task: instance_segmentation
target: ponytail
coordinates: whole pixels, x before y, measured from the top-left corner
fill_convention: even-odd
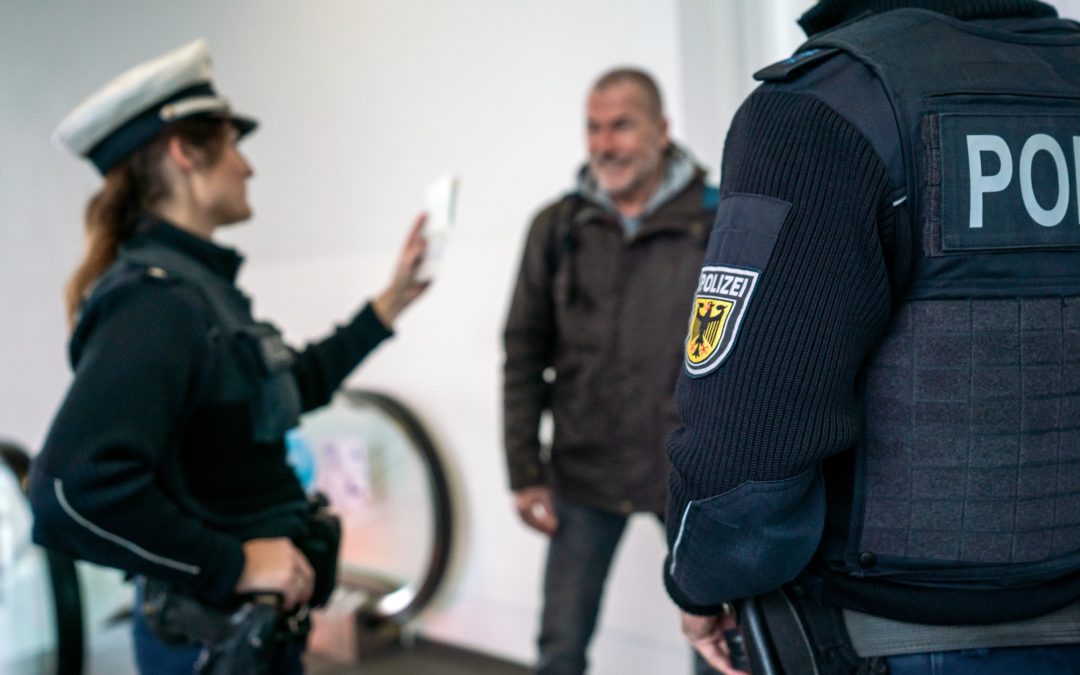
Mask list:
[[[135,228],[135,220],[139,213],[141,201],[139,197],[130,157],[111,169],[106,176],[104,186],[89,200],[85,212],[85,254],[68,283],[65,292],[65,306],[69,324],[73,327],[80,304],[94,283],[116,259],[119,245],[132,236]]]

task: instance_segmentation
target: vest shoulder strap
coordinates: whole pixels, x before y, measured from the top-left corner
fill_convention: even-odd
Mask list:
[[[121,251],[120,260],[132,265],[144,267],[151,276],[173,276],[195,288],[207,303],[224,331],[228,334],[240,332],[243,327],[253,323],[246,301],[241,293],[230,284],[217,277],[198,262],[175,250],[151,243],[140,243],[140,245],[127,247]]]
[[[786,82],[794,79],[841,52],[838,48],[812,48],[798,51],[792,56],[768,66],[754,73],[753,78],[758,81],[765,82]]]

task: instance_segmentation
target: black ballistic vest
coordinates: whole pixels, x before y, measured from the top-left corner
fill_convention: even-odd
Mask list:
[[[100,278],[80,312],[80,316],[88,315],[93,305],[117,285],[143,274],[188,285],[196,290],[209,307],[216,324],[210,335],[214,371],[206,396],[209,402],[247,402],[251,418],[253,439],[258,443],[279,444],[287,431],[298,425],[302,407],[299,389],[291,369],[295,359],[293,352],[286,346],[279,331],[270,323],[255,321],[251,315],[250,300],[233,285],[185,254],[153,240],[136,240],[123,246],[116,261]],[[190,479],[184,475],[182,457],[166,457],[168,467],[161,472],[173,497],[198,518],[220,530],[239,533],[251,530],[252,536],[267,536],[260,528],[269,520],[306,518],[307,504],[302,500],[283,504],[272,510],[246,515],[227,516],[208,509],[192,495],[188,485]]]
[[[794,79],[800,69],[818,69],[840,51],[866,65],[880,83],[878,95],[886,104],[868,112],[857,83],[829,103],[858,125],[890,168],[896,207],[906,210],[913,231],[909,284],[894,290],[897,307],[884,341],[865,367],[865,430],[854,459],[850,517],[843,536],[823,544],[829,566],[852,575],[918,586],[967,589],[1017,587],[1052,581],[1080,572],[1080,33],[1072,23],[1055,19],[964,22],[923,10],[903,9],[876,15],[815,37],[777,73],[763,72],[763,79]]]

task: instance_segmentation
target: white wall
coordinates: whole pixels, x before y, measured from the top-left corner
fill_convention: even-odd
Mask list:
[[[1056,7],[1060,15],[1066,17],[1074,19],[1080,19],[1080,0],[1043,0]]]
[[[680,15],[681,71],[684,95],[684,137],[690,140],[697,155],[707,160],[713,178],[717,180],[724,141],[732,118],[741,103],[757,84],[751,77],[754,72],[791,54],[806,38],[794,21],[801,13],[814,4],[813,0],[679,0]]]

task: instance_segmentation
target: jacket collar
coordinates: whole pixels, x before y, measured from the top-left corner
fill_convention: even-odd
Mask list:
[[[899,8],[922,8],[964,20],[1014,17],[1021,18],[1056,17],[1058,13],[1053,6],[1034,0],[821,0],[801,16],[798,22],[809,37],[828,29],[871,13],[880,13]]]
[[[663,178],[660,185],[648,203],[640,218],[644,218],[669,201],[686,187],[693,179],[698,166],[689,152],[672,142],[664,156]],[[613,215],[618,216],[618,212],[608,194],[601,189],[586,163],[579,169],[577,179],[577,191],[587,200],[599,206]]]
[[[635,237],[661,230],[682,230],[693,229],[693,218],[701,214],[703,204],[685,194],[691,186],[703,180],[706,172],[697,163],[687,150],[673,142],[665,156],[664,176],[661,184],[638,219],[640,225],[636,228]],[[601,190],[586,164],[579,169],[577,180],[577,194],[587,203],[575,219],[578,225],[596,221],[617,222],[622,223],[623,219],[606,193]]]
[[[132,242],[147,241],[166,246],[186,255],[200,263],[213,273],[223,278],[231,284],[235,282],[236,277],[244,259],[235,249],[221,246],[192,234],[162,219],[147,215],[141,219]]]

